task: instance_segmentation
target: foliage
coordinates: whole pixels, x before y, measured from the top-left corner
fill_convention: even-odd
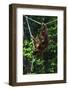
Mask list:
[[[23,39],[24,37],[23,44],[23,57],[27,58],[25,59],[27,60],[25,61],[30,63],[30,65],[32,64],[33,56],[34,58],[32,71],[30,71],[31,70],[31,66],[30,67],[30,70],[28,71],[25,70],[28,70],[23,68],[23,74],[33,73],[37,74],[48,73],[57,73],[57,21],[54,22],[47,25],[48,29],[48,47],[49,48],[45,49],[45,52],[42,58],[42,56],[37,56],[33,54],[33,43],[31,38],[29,32],[27,24],[25,17],[25,15],[23,16],[23,20],[24,24],[23,22],[24,29],[23,27],[24,31],[24,34]],[[33,16],[29,15],[28,17],[29,17],[37,21],[42,23],[42,22],[46,23],[54,20],[58,18],[55,16]],[[40,25],[39,25],[36,23],[29,20],[29,24],[31,29],[31,31],[35,38],[39,33],[40,31],[39,32]],[[28,66],[24,65],[26,69],[27,68],[29,67],[29,63]]]

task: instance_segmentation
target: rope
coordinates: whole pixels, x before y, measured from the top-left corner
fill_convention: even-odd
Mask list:
[[[43,24],[31,18],[27,17],[28,19],[40,25]],[[58,20],[56,18],[55,20],[48,22],[45,24],[43,25],[46,25],[54,22]]]
[[[34,43],[33,36],[31,32],[30,25],[29,25],[27,16],[26,15],[26,19],[28,27],[29,32],[33,43],[33,49],[34,47]]]
[[[26,19],[28,27],[29,32],[33,43],[33,49],[34,47],[33,36],[31,32],[30,26],[29,25],[27,16],[26,15]],[[35,60],[33,55],[32,57],[33,59],[32,58],[31,67],[31,73],[33,70],[33,64]]]
[[[28,19],[36,23],[41,25],[41,23],[31,18],[27,17]]]
[[[49,22],[44,25],[46,25],[54,22],[58,20],[56,19],[54,20]]]
[[[35,61],[35,59],[33,55],[32,57],[31,68],[31,73],[33,70],[33,65]]]
[[[26,19],[28,27],[28,28],[31,38],[33,37],[32,33],[31,32],[30,26],[29,25],[27,17],[28,18],[26,15]]]

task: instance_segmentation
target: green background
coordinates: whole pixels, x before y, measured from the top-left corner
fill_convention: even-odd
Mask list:
[[[53,73],[57,73],[57,21],[51,23],[47,25],[48,31],[48,48],[45,49],[45,52],[43,57],[39,56],[41,57],[37,56],[33,55],[33,42],[32,42],[28,28],[27,22],[26,21],[25,16],[29,16],[28,17],[33,19],[41,23],[47,23],[57,19],[57,17],[55,16],[38,16],[28,15],[24,15],[23,18],[23,26],[24,34],[23,39],[24,37],[23,44],[23,65],[24,63],[23,68],[23,74],[38,74]],[[39,31],[40,33],[39,28],[42,26],[30,20],[28,20],[31,30],[32,33],[35,38],[39,33]],[[30,68],[31,70],[31,65],[33,57],[34,56],[34,60],[35,59],[33,63],[33,68],[31,72]]]

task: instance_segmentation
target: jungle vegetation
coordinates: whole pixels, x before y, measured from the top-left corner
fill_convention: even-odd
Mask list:
[[[40,16],[28,15],[24,15],[23,18],[23,29],[24,33],[23,38],[23,74],[40,74],[53,73],[57,73],[57,18],[56,16]],[[25,16],[26,16],[41,23],[46,23],[50,22],[54,20],[56,20],[56,21],[51,23],[47,24],[48,32],[48,46],[45,50],[43,57],[41,56],[40,56],[33,54],[34,50],[33,52],[33,44],[31,36],[30,38],[30,34],[28,28],[28,27]],[[35,37],[37,37],[39,34],[41,25],[38,24],[33,21],[32,21],[28,19],[29,24],[31,31],[32,35]],[[34,58],[33,65],[34,66],[30,66],[32,65],[32,61]]]

